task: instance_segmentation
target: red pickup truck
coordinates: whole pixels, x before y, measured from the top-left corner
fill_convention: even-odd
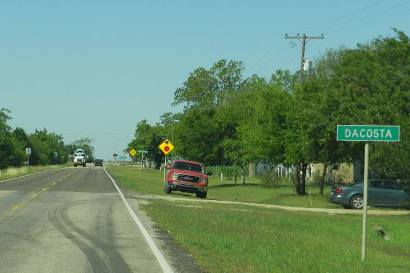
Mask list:
[[[197,198],[206,198],[207,194],[208,184],[208,175],[212,174],[206,171],[206,167],[202,164],[197,162],[184,160],[175,160],[172,164],[166,167],[168,170],[166,177],[166,179],[164,191],[169,194],[173,191],[177,191],[195,193]]]

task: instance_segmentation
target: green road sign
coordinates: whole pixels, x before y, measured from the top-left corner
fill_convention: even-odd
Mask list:
[[[367,220],[368,187],[369,143],[371,141],[394,142],[400,141],[400,126],[378,125],[337,125],[337,141],[362,141],[366,142],[365,145],[364,161],[363,200],[363,208],[362,231],[362,262],[364,262],[366,255]]]
[[[394,142],[400,142],[400,126],[380,125],[337,125],[337,141],[371,141]]]

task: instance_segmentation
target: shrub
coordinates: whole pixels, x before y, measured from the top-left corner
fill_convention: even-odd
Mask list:
[[[279,185],[292,185],[292,176],[291,178],[284,176],[279,176],[275,170],[269,170],[261,176],[261,183],[264,187],[271,188],[272,188]]]

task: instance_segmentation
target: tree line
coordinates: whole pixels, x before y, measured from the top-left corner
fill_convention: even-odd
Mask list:
[[[29,134],[22,128],[18,127],[13,129],[8,123],[11,118],[11,114],[8,109],[2,108],[0,111],[0,170],[5,169],[11,166],[17,167],[25,165],[29,163],[31,165],[43,165],[62,164],[68,162],[75,149],[80,148],[84,149],[92,161],[94,149],[91,144],[92,140],[88,138],[82,138],[69,144],[65,144],[61,135],[44,129],[40,130],[36,129],[33,133]],[[31,148],[31,154],[28,162],[28,157],[26,154],[26,148]]]
[[[326,165],[363,160],[363,143],[343,142],[336,142],[336,125],[341,124],[381,124],[401,126],[401,140],[397,143],[371,143],[370,164],[372,176],[400,178],[404,180],[410,179],[410,44],[409,37],[403,32],[395,30],[395,36],[377,38],[366,44],[358,44],[354,49],[342,48],[329,50],[317,60],[309,70],[304,72],[304,82],[299,80],[300,71],[293,73],[287,70],[276,70],[269,79],[255,75],[245,78],[243,74],[244,68],[242,62],[222,59],[208,68],[200,67],[191,72],[181,87],[174,91],[174,105],[183,105],[183,110],[178,113],[166,113],[161,116],[159,122],[153,125],[144,120],[137,124],[134,139],[129,143],[128,148],[144,149],[149,151],[148,157],[159,165],[163,158],[157,147],[164,138],[170,138],[175,145],[174,155],[193,160],[197,160],[209,165],[230,165],[237,166],[244,172],[250,165],[262,162],[273,165],[278,164],[292,165],[296,170],[295,182],[297,194],[304,195],[307,168],[310,163],[322,163]]]

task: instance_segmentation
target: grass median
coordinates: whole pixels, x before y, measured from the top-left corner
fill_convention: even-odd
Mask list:
[[[376,273],[389,272],[402,273],[407,272],[410,267],[410,251],[408,247],[410,243],[410,220],[409,216],[395,217],[369,217],[368,251],[366,263],[361,264],[361,217],[352,215],[335,215],[295,212],[291,213],[279,210],[205,203],[196,204],[181,202],[172,202],[161,200],[155,200],[144,207],[150,217],[179,242],[181,246],[188,250],[205,272],[220,273],[325,273],[352,273],[361,272]],[[382,227],[391,239],[387,241],[380,237],[375,231],[375,227]]]
[[[271,204],[289,206],[312,207],[321,208],[341,208],[339,206],[329,203],[327,199],[329,188],[326,188],[325,195],[319,195],[319,188],[315,185],[308,185],[307,190],[309,194],[302,196],[296,195],[293,185],[281,185],[271,188],[267,188],[261,185],[258,177],[254,177],[247,180],[246,184],[236,183],[232,180],[225,179],[223,184],[220,181],[218,176],[210,176],[209,183],[207,200],[208,199],[245,202]],[[116,179],[125,188],[132,191],[149,194],[166,195],[163,191],[164,184],[163,179],[163,172],[151,169],[146,169],[141,172],[138,167],[131,167],[110,165],[106,168]],[[176,192],[172,192],[172,196],[191,198],[195,198],[194,194]]]
[[[0,181],[3,181],[8,179],[15,178],[27,175],[33,174],[52,169],[57,169],[69,166],[71,166],[71,164],[63,164],[61,165],[55,165],[33,166],[27,167],[29,166],[17,167],[11,167],[0,171]]]

